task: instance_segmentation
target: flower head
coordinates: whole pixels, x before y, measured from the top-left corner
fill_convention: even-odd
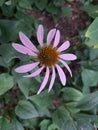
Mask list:
[[[35,46],[24,33],[20,32],[19,31],[19,35],[21,42],[24,44],[22,45],[15,43],[12,44],[12,45],[18,52],[34,57],[38,58],[37,59],[37,61],[29,64],[23,65],[15,69],[16,72],[20,73],[24,73],[29,72],[35,68],[40,64],[39,69],[38,69],[30,74],[29,74],[23,77],[31,78],[29,77],[34,77],[40,74],[43,70],[45,67],[45,75],[42,83],[39,90],[38,89],[38,94],[44,89],[48,81],[49,77],[50,71],[52,72],[51,74],[51,78],[48,92],[49,91],[50,91],[53,86],[54,82],[55,82],[56,74],[56,70],[57,70],[60,80],[63,86],[64,85],[66,84],[66,76],[64,72],[58,63],[61,62],[66,68],[69,72],[72,77],[72,73],[71,70],[67,64],[66,61],[72,61],[77,59],[76,55],[72,54],[64,54],[63,51],[64,51],[70,47],[70,45],[69,41],[64,42],[60,47],[57,47],[60,41],[60,31],[55,29],[55,28],[50,30],[47,36],[47,40],[45,45],[44,42],[44,30],[42,25],[39,25],[37,31],[37,39],[40,45],[40,49],[38,50]]]

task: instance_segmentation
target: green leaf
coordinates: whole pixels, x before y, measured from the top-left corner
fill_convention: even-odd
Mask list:
[[[43,10],[47,5],[47,0],[43,0],[39,1],[41,0],[38,0],[34,1],[37,8],[41,10]]]
[[[23,126],[22,125],[17,119],[13,119],[11,123],[11,125],[10,130],[24,130]]]
[[[32,26],[33,25],[29,24],[22,19],[18,21],[8,20],[0,20],[0,22],[1,36],[0,41],[4,43],[5,42],[6,43],[7,42],[14,41],[14,42],[18,39],[18,35],[19,31],[21,31],[25,33],[25,34],[29,34],[30,35],[32,31]]]
[[[16,19],[20,20],[24,20],[25,24],[28,24],[26,25],[33,27],[30,29],[33,29],[34,31],[33,33],[35,34],[35,28],[34,29],[35,25],[34,27],[35,23],[36,21],[37,23],[37,19],[34,17],[30,15],[29,16],[27,12],[24,12],[29,10],[22,11],[22,8],[18,6],[17,11],[15,15]],[[28,34],[27,32],[30,30],[28,30],[26,33]],[[29,36],[31,35],[27,35]],[[32,1],[33,0],[31,0],[31,1]],[[32,33],[31,34],[32,36]]]
[[[95,19],[98,15],[98,5],[89,5],[87,6],[83,6],[81,9],[81,10],[86,12],[89,16]]]
[[[32,88],[33,83],[31,81],[33,80],[29,79],[23,78],[22,79],[18,81],[18,85],[21,91],[25,96],[26,97],[28,97],[31,86]]]
[[[90,94],[87,95],[83,98],[77,103],[77,107],[81,110],[86,110],[87,111],[92,109],[96,107],[97,104],[98,106],[98,91],[97,91],[95,92],[94,92]]]
[[[19,6],[25,9],[32,9],[32,5],[31,7],[32,1],[30,0],[20,0],[19,2]]]
[[[73,115],[79,112],[80,110],[80,109],[76,107],[77,103],[78,102],[69,102],[65,104],[66,110],[67,108],[72,115]]]
[[[67,109],[64,108],[64,107],[60,107],[53,113],[52,117],[53,119],[53,123],[57,125],[59,128],[59,130],[77,130],[77,129],[75,125],[75,123],[72,118],[70,114]]]
[[[96,71],[91,70],[87,69],[83,69],[82,74],[81,72],[82,79],[84,86],[84,87],[88,87],[95,86],[98,82],[98,72]]]
[[[55,0],[53,1],[54,5],[59,7],[63,5],[64,5],[64,0],[57,0],[59,1]]]
[[[49,123],[50,125],[50,120],[44,119],[45,120],[41,121],[40,125],[40,129],[43,130],[47,130]]]
[[[47,11],[52,14],[54,15],[58,15],[58,17],[61,12],[60,8],[56,7],[53,3],[51,3],[47,6],[46,7],[46,11]]]
[[[10,121],[7,119],[1,116],[0,119],[0,130],[10,130]]]
[[[61,15],[62,11],[60,7],[56,7],[52,2],[50,3],[45,7],[47,8],[45,8],[48,13],[52,14],[55,24],[56,24],[58,20]]]
[[[5,2],[5,5],[9,5],[8,6],[12,4],[12,0],[9,0]]]
[[[13,3],[12,5],[12,0],[10,0],[6,2],[1,6],[3,7],[1,7],[3,15],[7,17],[8,19],[8,17],[12,17],[14,14],[14,9],[15,7]]]
[[[25,128],[29,128],[31,130],[35,130],[36,126],[38,126],[39,122],[39,118],[30,118],[32,119],[28,119],[22,120],[22,123]]]
[[[85,44],[88,46],[93,46],[97,44],[98,44],[98,34],[97,36],[98,32],[98,27],[97,29],[98,23],[98,16],[92,23],[89,27],[86,33],[85,34],[86,37],[89,38],[88,41],[86,39]]]
[[[62,12],[65,16],[70,17],[72,17],[72,12],[70,8],[71,7],[64,7],[66,8],[62,8]]]
[[[69,119],[64,125],[62,129],[63,130],[77,130],[77,128],[75,122],[73,120]]]
[[[75,118],[77,121],[80,120],[85,120],[89,122],[89,123],[93,122],[94,123],[96,121],[98,121],[98,116],[94,114],[89,113],[91,114],[88,114],[84,113],[86,114],[82,113],[77,113],[76,115],[75,113]]]
[[[50,107],[49,106],[51,105],[52,108],[52,104],[53,96],[54,94],[52,90],[48,93],[46,89],[45,91],[44,91],[38,95],[36,95],[28,97],[28,99],[38,105],[43,107],[44,106]],[[42,101],[43,101],[43,102],[42,103]]]
[[[98,48],[94,49],[91,49],[90,54],[89,52],[90,60],[93,60],[98,59]]]
[[[76,119],[77,123],[77,125],[78,129],[81,130],[78,128],[81,128],[82,126],[83,130],[94,130],[94,128],[93,124],[97,124],[98,122],[98,116],[96,114],[92,114],[88,112],[88,114],[85,113],[85,115],[83,112],[81,113],[76,114],[74,118]]]
[[[19,23],[17,29],[18,34],[20,30],[21,31],[27,35],[27,36],[31,36],[33,28],[32,27],[32,23],[31,25],[29,21],[29,23],[26,21],[22,19],[18,21],[20,22]],[[27,17],[26,15],[25,17]]]
[[[67,87],[61,90],[62,94],[63,92],[63,98],[67,101],[79,101],[83,96],[83,94],[79,91],[73,88]]]
[[[4,94],[6,92],[13,87],[13,77],[6,73],[2,74],[0,76],[0,95]]]
[[[0,24],[1,34],[2,34],[0,40],[1,42],[5,42],[14,41],[16,40],[18,36],[17,32],[17,28],[19,23],[18,21],[6,20],[0,20]]]
[[[95,43],[94,48],[98,48],[98,44],[96,44]]]
[[[19,101],[18,105],[16,106],[15,111],[16,115],[23,119],[28,119],[38,117],[39,115],[37,111],[33,105],[34,104],[32,104],[28,101],[22,100],[24,101]]]
[[[50,113],[48,108],[52,109],[53,107],[54,109],[53,102],[53,95],[54,95],[53,91],[52,91],[48,93],[47,94],[47,90],[41,93],[41,94],[28,97],[28,98],[36,107],[38,111],[40,116],[46,116],[44,115],[50,116]]]
[[[0,66],[7,67],[9,65],[7,64],[6,64],[4,60],[0,55]]]
[[[0,0],[0,6],[2,6],[5,1],[6,0]]]
[[[84,120],[78,119],[77,121],[78,129],[83,128],[83,130],[94,130],[94,128],[92,124],[87,120],[83,119]]]
[[[56,124],[51,124],[50,126],[49,124],[48,130],[60,130]]]
[[[3,61],[6,65],[6,67],[9,66],[10,61],[15,58],[16,51],[14,50],[16,49],[13,49],[12,45],[8,44],[2,44],[0,47],[0,55],[1,55],[3,59],[2,58]]]
[[[30,78],[32,79],[26,78],[22,78],[22,79],[18,81],[18,84],[21,91],[22,91],[26,98],[28,98],[30,90],[31,91],[34,93],[37,91],[39,84],[37,80],[33,78],[34,79]]]
[[[68,111],[62,106],[63,107],[59,107],[52,115],[53,123],[57,125],[60,129],[61,130],[65,130],[62,128],[64,128],[67,121],[69,120],[70,116]]]

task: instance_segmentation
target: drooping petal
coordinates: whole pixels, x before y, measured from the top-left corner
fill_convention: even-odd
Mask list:
[[[60,40],[60,32],[61,31],[57,30],[54,41],[53,47],[55,47],[59,44]]]
[[[59,61],[66,67],[69,72],[72,78],[72,71],[71,70],[67,64],[67,63],[60,59]]]
[[[70,61],[75,60],[77,59],[76,55],[72,54],[61,54],[59,57],[65,60],[69,60],[67,61],[72,60]]]
[[[51,29],[48,34],[47,37],[47,45],[51,45],[50,44],[53,39],[56,32],[56,29]]]
[[[12,45],[14,49],[15,49],[19,52],[25,54],[32,56],[37,56],[37,54],[33,52],[29,49],[25,47],[22,45],[15,43],[12,44]]]
[[[45,76],[42,83],[40,88],[37,93],[38,94],[44,89],[48,81],[49,77],[49,67],[47,67],[46,70]]]
[[[57,50],[57,51],[61,52],[69,48],[70,46],[70,42],[68,41],[64,42]]]
[[[56,74],[54,66],[52,68],[52,74],[50,83],[48,91],[49,93],[52,88],[56,77]]]
[[[43,47],[43,43],[44,33],[43,25],[39,25],[37,31],[37,39],[41,47]]]
[[[60,78],[60,80],[63,86],[64,85],[66,84],[66,77],[62,69],[59,65],[55,64],[57,65],[55,65]]]
[[[35,52],[39,52],[38,51],[37,49],[34,45],[24,33],[20,32],[19,31],[19,36],[21,41],[26,47]]]
[[[94,122],[94,130],[97,130],[97,127]],[[83,130],[83,129],[82,128],[82,130]]]
[[[40,74],[44,67],[43,65],[42,67],[37,70],[34,72],[28,75],[22,77],[28,77],[26,78],[34,77]]]
[[[36,63],[26,64],[28,65],[23,65],[15,69],[16,72],[21,73],[25,73],[32,70],[37,66],[38,66],[39,62],[34,62]]]

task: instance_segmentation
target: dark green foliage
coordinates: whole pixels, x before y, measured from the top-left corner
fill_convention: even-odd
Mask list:
[[[65,15],[69,20],[73,15],[72,8],[68,5],[73,3],[73,0],[37,0],[0,0],[0,130],[81,130],[82,127],[85,130],[94,130],[94,123],[98,128],[98,118],[97,114],[98,108],[98,16],[98,5],[94,5],[92,0],[80,0],[84,6],[80,9],[82,12],[86,12],[86,17],[90,22],[89,26],[78,35],[80,44],[71,47],[70,51],[75,53],[79,59],[73,63],[69,63],[73,73],[73,77],[71,79],[66,72],[67,78],[67,86],[62,86],[59,81],[57,76],[52,90],[48,94],[47,85],[45,90],[40,94],[36,95],[42,81],[43,74],[33,78],[22,78],[23,74],[19,74],[15,72],[15,68],[20,65],[31,63],[35,60],[32,57],[26,56],[17,52],[13,49],[12,44],[14,42],[20,43],[19,35],[19,31],[24,32],[31,40],[37,47],[38,43],[36,37],[36,30],[40,22],[33,14],[36,9],[42,13],[47,13],[47,16],[50,15],[52,16],[55,26],[61,15]],[[72,40],[72,37],[67,38]],[[48,29],[46,28],[45,33]],[[67,6],[63,6],[67,4]]]

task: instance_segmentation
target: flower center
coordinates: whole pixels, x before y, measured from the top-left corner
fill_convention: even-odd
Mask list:
[[[56,64],[58,62],[59,54],[59,53],[56,49],[56,48],[51,47],[53,46],[46,46],[42,48],[41,48],[38,54],[38,59],[39,59],[41,64],[46,66],[51,67],[51,66]]]

